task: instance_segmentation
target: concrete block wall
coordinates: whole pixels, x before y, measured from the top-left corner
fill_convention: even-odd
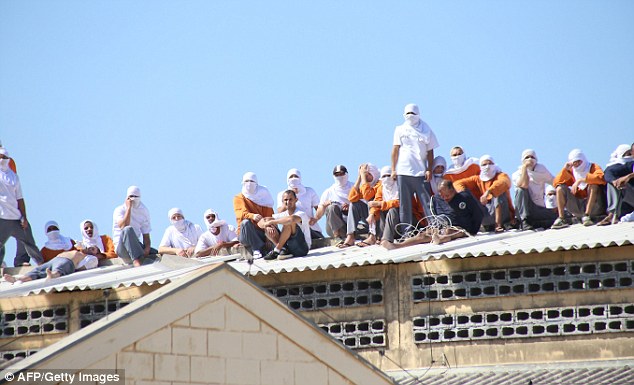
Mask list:
[[[127,384],[153,383],[258,385],[275,384],[350,384],[346,380],[271,327],[228,299],[224,298],[206,305],[195,312],[135,342],[116,355],[116,368],[125,370]]]

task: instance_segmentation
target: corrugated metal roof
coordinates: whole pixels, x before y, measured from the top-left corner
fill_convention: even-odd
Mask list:
[[[434,368],[430,370],[418,369],[410,371],[391,371],[385,372],[401,385],[495,385],[499,384],[546,385],[574,385],[578,384],[591,385],[609,384],[614,385],[634,385],[634,360],[618,360],[549,364],[513,365],[499,365],[495,367]]]
[[[441,245],[423,244],[389,251],[379,246],[341,248],[331,247],[312,250],[307,257],[276,261],[255,260],[252,266],[240,261],[230,262],[230,265],[242,273],[251,275],[337,268],[378,264],[398,263],[447,258],[460,258],[539,253],[562,250],[573,250],[634,244],[634,222],[602,227],[575,225],[565,229],[540,231],[511,231],[499,234],[479,234],[473,237],[459,239]]]
[[[363,248],[351,247],[344,249],[329,247],[311,250],[307,257],[273,261],[257,260],[251,265],[244,261],[234,261],[227,263],[243,274],[254,275],[300,271],[323,270],[356,266],[398,263],[447,258],[459,258],[536,253],[561,250],[569,250],[629,245],[634,243],[634,222],[603,227],[575,225],[565,229],[533,232],[512,231],[500,234],[478,234],[477,236],[455,240],[441,245],[424,244],[389,251],[379,246],[372,246]],[[235,255],[226,257],[206,258],[195,260],[172,256],[163,256],[160,262],[135,268],[119,265],[102,267],[88,271],[79,272],[50,281],[39,280],[16,285],[12,285],[4,281],[0,283],[0,298],[4,298],[43,293],[77,290],[86,290],[160,284],[173,280],[199,267],[223,261],[231,261],[239,256]]]

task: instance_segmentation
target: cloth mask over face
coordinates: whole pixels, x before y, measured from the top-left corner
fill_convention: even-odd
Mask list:
[[[348,174],[345,174],[341,176],[333,176],[335,184],[341,187],[345,186],[347,184],[348,180]]]
[[[454,167],[458,168],[462,167],[465,162],[466,158],[466,156],[464,153],[456,156],[451,156],[451,160]]]

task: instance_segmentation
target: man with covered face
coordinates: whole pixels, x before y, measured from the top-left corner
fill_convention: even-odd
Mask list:
[[[558,217],[550,228],[557,229],[566,227],[570,225],[565,216],[565,209],[575,217],[580,218],[583,226],[590,226],[594,224],[592,217],[602,216],[605,212],[605,195],[604,191],[606,182],[603,171],[599,165],[589,162],[583,152],[578,149],[573,149],[568,156],[568,160],[557,176],[554,178],[553,185],[556,189],[558,206]]]
[[[201,235],[195,249],[195,257],[216,256],[224,249],[228,250],[238,243],[237,235],[233,226],[227,224],[225,220],[220,219],[217,213],[211,209],[207,209],[204,214],[203,220],[206,225],[208,230]]]
[[[596,224],[601,226],[608,225],[615,223],[622,217],[634,211],[634,159],[631,145],[623,144],[618,146],[612,154],[610,161],[606,167],[604,177],[607,183],[607,190],[608,216]]]
[[[151,252],[151,241],[150,237],[151,227],[149,209],[141,202],[141,192],[139,187],[135,186],[130,186],[127,191],[126,198],[123,204],[115,208],[113,215],[113,240],[117,254],[122,260],[128,264],[132,263],[136,267],[141,266],[143,258],[149,256]]]
[[[267,236],[274,237],[278,231],[274,226],[268,226],[261,228],[257,225],[264,217],[272,217],[274,201],[268,189],[258,183],[258,179],[256,174],[252,172],[248,172],[243,175],[241,193],[234,196],[233,201],[234,210],[238,227],[238,239],[252,257],[257,254],[264,255],[273,247],[269,243],[267,246]]]
[[[171,224],[165,231],[160,243],[158,252],[161,254],[171,254],[186,257],[193,257],[196,245],[200,236],[203,232],[200,226],[191,222],[184,217],[183,211],[179,208],[173,208],[168,211],[168,218]]]
[[[314,218],[310,219],[310,225],[315,224],[322,216],[326,215],[326,231],[329,236],[339,238],[342,245],[346,232],[347,218],[350,206],[349,193],[352,187],[352,183],[348,179],[348,173],[347,168],[343,165],[336,165],[333,170],[334,183],[321,194],[319,205]]]
[[[554,177],[546,167],[538,162],[537,155],[535,151],[531,149],[527,149],[522,152],[521,160],[522,162],[517,171],[512,174],[512,179],[516,188],[514,204],[516,211],[516,215],[520,221],[522,230],[531,230],[536,227],[550,228],[556,219],[557,215],[554,211],[545,207],[544,199],[546,184],[551,183]]]
[[[426,216],[430,216],[429,205],[430,196],[423,184],[425,181],[430,182],[432,178],[432,167],[434,156],[434,150],[439,144],[434,133],[426,123],[421,120],[418,106],[414,104],[409,104],[405,106],[403,115],[405,122],[395,128],[393,139],[393,146],[391,156],[392,178],[398,181],[400,201],[400,221],[404,224],[414,224],[412,206],[413,195],[417,197]]]
[[[490,155],[483,155],[480,159],[480,174],[456,181],[454,184],[456,190],[461,191],[468,190],[475,191],[475,198],[480,202],[483,207],[485,214],[482,224],[487,228],[495,225],[495,232],[505,232],[504,226],[514,222],[514,213],[510,195],[511,182],[507,174],[501,171]]]

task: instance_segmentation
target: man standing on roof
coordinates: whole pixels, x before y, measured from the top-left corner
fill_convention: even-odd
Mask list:
[[[557,215],[554,211],[545,207],[544,198],[546,184],[552,182],[554,177],[546,167],[537,161],[537,156],[535,151],[531,149],[525,149],[522,154],[522,163],[518,170],[512,174],[512,179],[516,188],[514,205],[516,209],[516,215],[520,221],[522,230],[531,230],[535,227],[550,228],[556,219]]]
[[[310,226],[307,214],[297,209],[297,198],[296,193],[292,190],[286,190],[283,195],[283,202],[288,209],[284,212],[275,214],[271,217],[265,218],[258,224],[262,229],[271,226],[282,225],[281,233],[277,233],[269,239],[275,244],[275,248],[264,257],[265,260],[270,260],[277,259],[281,252],[282,248],[295,257],[301,257],[307,255],[310,249],[311,245]]]
[[[14,237],[18,242],[23,244],[28,254],[37,264],[41,264],[43,261],[42,255],[36,245],[32,234],[31,227],[27,219],[26,206],[22,194],[19,178],[15,172],[9,168],[9,152],[4,148],[0,148],[0,246],[2,246],[2,254],[0,254],[0,266],[4,258],[4,245],[9,237]]]
[[[116,252],[119,257],[128,264],[132,263],[136,267],[141,266],[143,258],[149,256],[151,251],[151,244],[150,233],[151,229],[149,209],[141,202],[141,193],[139,187],[135,186],[130,186],[127,191],[125,203],[115,208],[113,215],[113,240]]]
[[[409,104],[405,106],[403,115],[405,122],[395,128],[393,139],[393,147],[391,155],[392,165],[392,179],[398,180],[400,201],[400,222],[406,224],[413,224],[412,200],[415,194],[421,204],[426,216],[430,215],[429,205],[430,197],[423,185],[425,181],[430,182],[432,178],[432,167],[434,156],[434,151],[439,145],[434,133],[426,123],[420,119],[419,108],[414,104]]]
[[[249,254],[253,256],[257,252],[263,255],[267,252],[267,236],[269,239],[277,233],[277,229],[273,226],[259,227],[258,224],[264,217],[272,217],[274,201],[269,191],[266,187],[259,184],[256,174],[252,172],[248,172],[243,175],[241,193],[234,196],[233,201],[234,210],[238,227],[238,238],[240,242],[246,249]]]

